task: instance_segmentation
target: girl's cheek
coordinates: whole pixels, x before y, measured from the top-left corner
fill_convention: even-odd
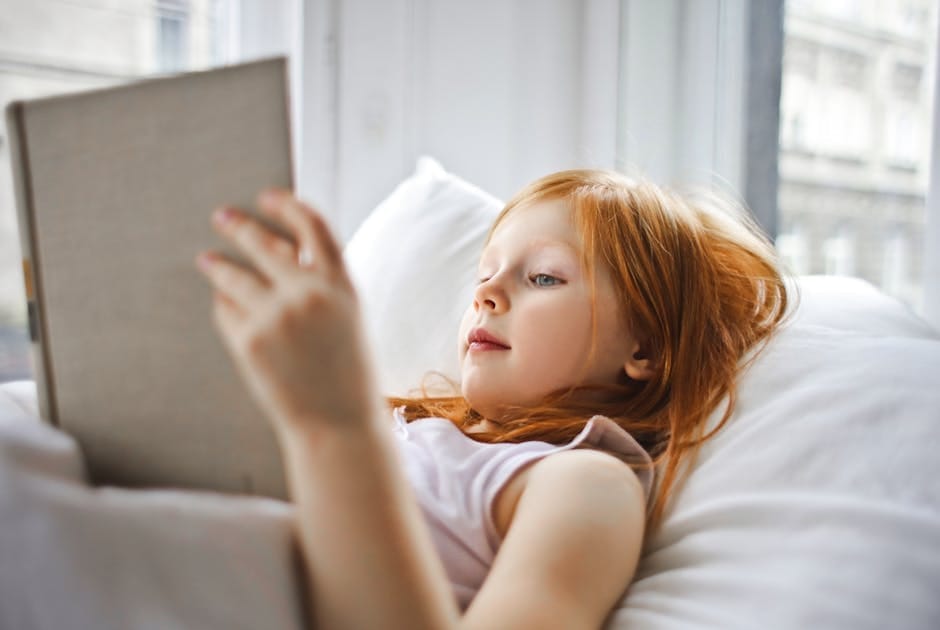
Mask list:
[[[472,304],[464,313],[459,326],[458,333],[456,341],[459,354],[463,355],[464,349],[464,343],[469,332],[470,323],[473,312]]]
[[[590,327],[590,304],[582,305],[579,301],[562,299],[555,300],[541,308],[535,318],[543,326],[556,334],[562,334],[566,337],[576,336],[585,326]]]

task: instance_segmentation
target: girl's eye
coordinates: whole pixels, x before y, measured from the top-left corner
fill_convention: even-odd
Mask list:
[[[486,278],[482,278],[478,279],[478,284],[482,284],[490,279],[487,276]]]
[[[530,279],[536,286],[544,287],[553,286],[560,283],[560,279],[550,275],[546,274],[536,274],[530,277]]]

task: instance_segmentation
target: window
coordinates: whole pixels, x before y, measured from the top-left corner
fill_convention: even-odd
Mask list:
[[[33,0],[29,2],[8,3],[4,10],[4,38],[0,58],[0,102],[115,84],[153,74],[201,68],[226,63],[235,52],[226,37],[236,6],[236,0],[125,0],[119,3],[101,0]],[[25,296],[8,152],[4,129],[0,137],[0,382],[32,377],[26,322]]]
[[[188,8],[182,0],[164,1],[157,3],[157,24],[156,53],[158,69],[164,72],[173,72],[181,70],[185,67],[188,33]]]
[[[777,246],[794,271],[802,273],[829,273],[859,276],[909,304],[915,311],[923,308],[922,280],[926,192],[928,185],[933,92],[932,77],[937,42],[938,0],[900,0],[891,3],[789,0],[785,3],[784,42],[781,92]]]
[[[923,68],[921,65],[902,62],[897,62],[894,67],[892,73],[891,82],[894,94],[898,99],[913,103],[917,103],[921,95],[921,91]]]
[[[782,234],[777,238],[776,245],[778,251],[785,264],[795,273],[800,274],[805,274],[809,272],[808,264],[809,258],[808,242],[800,224],[795,222],[786,233]]]
[[[881,284],[884,290],[894,295],[906,296],[911,290],[910,282],[911,276],[909,260],[910,244],[903,225],[895,227],[885,240],[883,250],[883,259]]]
[[[855,244],[851,229],[843,226],[834,234],[826,238],[823,244],[824,270],[827,275],[839,275],[848,276],[853,275],[855,268]]]

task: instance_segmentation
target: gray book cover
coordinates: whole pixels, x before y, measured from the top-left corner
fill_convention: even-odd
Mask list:
[[[210,227],[210,211],[222,204],[233,204],[253,212],[257,192],[268,186],[292,188],[287,60],[278,58],[187,74],[146,80],[113,88],[13,103],[6,109],[41,413],[46,420],[76,437],[84,453],[92,483],[138,487],[183,487],[287,497],[282,467],[273,432],[241,382],[212,322],[210,285],[193,264],[197,252],[210,247],[235,254]]]

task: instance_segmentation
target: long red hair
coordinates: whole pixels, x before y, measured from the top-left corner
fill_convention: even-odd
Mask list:
[[[538,406],[510,409],[501,420],[499,433],[472,433],[467,436],[480,442],[518,442],[538,440],[560,445],[575,437],[594,414],[606,415],[632,434],[650,454],[659,473],[647,518],[648,529],[658,526],[670,497],[678,485],[682,465],[693,460],[700,446],[727,422],[735,406],[737,376],[758,354],[750,351],[768,340],[787,313],[788,293],[773,247],[743,209],[730,201],[709,195],[682,196],[645,181],[637,181],[619,173],[596,170],[568,170],[549,175],[530,184],[509,201],[492,226],[487,241],[505,217],[519,207],[545,200],[564,199],[570,204],[583,245],[582,264],[593,286],[596,260],[607,266],[614,280],[624,319],[639,338],[645,338],[658,367],[655,376],[647,381],[631,380],[625,373],[616,385],[579,386],[549,394]],[[449,419],[462,429],[482,419],[462,396],[429,396],[424,386],[417,398],[388,397],[390,407],[403,406],[406,421],[435,416]],[[723,401],[727,401],[719,423],[706,434],[707,420]],[[602,390],[605,396],[581,396]]]

